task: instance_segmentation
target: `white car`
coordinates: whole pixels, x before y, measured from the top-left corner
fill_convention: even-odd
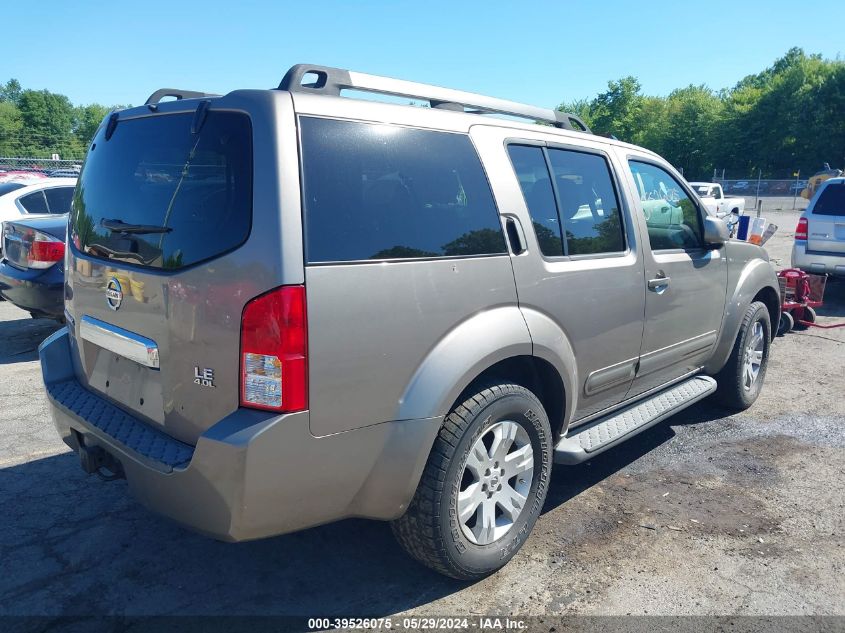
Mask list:
[[[41,179],[21,179],[0,183],[0,222],[19,219],[27,215],[36,214],[60,214],[69,212],[74,190],[77,182],[77,178],[45,178]]]
[[[35,178],[33,179],[21,179],[4,182],[0,182],[0,235],[2,235],[2,223],[8,221],[19,220],[30,215],[59,214],[69,213],[77,178]],[[0,252],[3,245],[0,241]]]

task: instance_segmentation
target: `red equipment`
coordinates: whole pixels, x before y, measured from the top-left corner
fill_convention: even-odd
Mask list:
[[[817,324],[815,308],[822,306],[826,280],[826,276],[809,274],[797,269],[784,269],[777,274],[780,288],[781,302],[781,320],[778,330],[781,335],[793,329],[796,324],[806,327],[815,327],[826,329],[845,327],[845,323],[824,325]]]

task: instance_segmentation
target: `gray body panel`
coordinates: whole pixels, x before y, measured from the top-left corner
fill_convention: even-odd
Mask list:
[[[633,398],[703,366],[715,346],[721,324],[727,289],[728,268],[723,252],[723,246],[687,251],[681,249],[654,251],[650,248],[647,228],[642,221],[639,236],[645,255],[645,280],[663,277],[670,279],[667,286],[658,290],[648,288],[646,284],[645,320],[638,371],[627,397]],[[683,184],[683,179],[674,169],[664,163],[656,162],[650,153],[626,151],[620,153],[620,161],[639,160],[659,165]],[[638,216],[642,214],[641,202],[630,170],[625,169],[627,189]],[[694,195],[690,189],[687,194],[694,199]]]
[[[521,310],[543,316],[552,324],[547,335],[564,340],[577,360],[576,390],[568,392],[573,408],[572,417],[577,420],[622,401],[634,376],[643,328],[644,297],[643,255],[637,245],[635,222],[623,198],[623,216],[629,248],[627,252],[603,257],[586,256],[548,258],[541,256],[526,204],[506,151],[506,144],[510,142],[546,143],[553,147],[586,149],[599,153],[612,162],[616,160],[604,144],[591,138],[579,140],[577,145],[540,130],[519,133],[495,126],[473,126],[472,135],[480,151],[502,213],[511,215],[519,221],[527,241],[527,252],[513,258],[514,273],[519,291],[519,301]]]
[[[516,311],[516,294],[510,260],[507,256],[451,259],[420,262],[360,263],[344,265],[310,266],[306,268],[306,286],[308,290],[310,383],[316,387],[311,390],[311,430],[317,437],[387,421],[417,416],[405,402],[417,387],[409,387],[418,368],[435,361],[436,346],[443,341],[454,342],[449,347],[449,362],[475,354],[488,359],[482,341],[468,348],[466,332],[484,333],[490,348],[507,354],[530,353],[530,341],[526,327]]]
[[[314,438],[309,431],[308,412],[278,415],[240,409],[213,424],[198,438],[190,463],[184,468],[166,469],[126,447],[50,397],[52,417],[61,438],[74,450],[78,450],[80,436],[87,447],[101,447],[121,462],[132,493],[148,507],[195,530],[225,541],[240,541],[288,532],[347,517],[360,517],[388,520],[402,515],[414,490],[428,454],[419,447],[431,445],[443,419],[437,418],[380,424],[326,438]],[[44,383],[48,385],[75,378],[72,363],[72,344],[65,328],[50,337],[40,349]]]
[[[266,91],[239,91],[213,101],[213,108],[250,112],[252,123],[254,162],[253,213],[252,232],[243,246],[216,259],[175,272],[146,269],[86,256],[69,244],[66,309],[75,324],[73,334],[77,340],[84,315],[148,338],[158,345],[161,361],[160,371],[141,366],[88,341],[80,342],[77,375],[82,384],[183,441],[194,443],[203,431],[238,408],[240,317],[247,300],[278,285],[303,283],[302,250],[301,231],[298,187],[282,187],[282,182],[295,182],[298,178],[296,143],[290,95]],[[104,288],[112,276],[121,279],[125,298],[117,311],[108,307]],[[179,101],[162,103],[154,116],[167,116],[170,112],[192,111],[197,103]],[[202,387],[193,383],[195,367],[214,369],[215,388]]]
[[[95,397],[114,404],[136,421],[195,448],[189,465],[166,472],[53,399],[51,411],[62,438],[76,450],[80,436],[119,459],[133,492],[148,506],[200,531],[231,541],[287,532],[349,516],[391,519],[401,515],[412,497],[441,423],[463,391],[492,366],[513,358],[542,360],[563,386],[561,420],[551,420],[560,439],[571,425],[583,425],[696,372],[716,373],[728,359],[745,309],[764,287],[777,294],[777,280],[762,248],[734,241],[701,253],[652,254],[626,161],[633,154],[672,170],[655,154],[611,139],[470,114],[277,91],[237,91],[211,100],[210,107],[246,112],[251,118],[254,156],[252,230],[245,244],[222,256],[175,273],[140,269],[94,258],[69,247],[67,284],[69,332],[48,340],[40,350],[45,383],[74,380]],[[509,218],[518,222],[525,250],[519,253],[509,237],[510,255],[304,265],[297,116],[302,114],[470,134],[491,186],[504,227]],[[609,256],[543,258],[505,146],[515,139],[600,153],[608,159],[617,186],[626,238],[626,252]],[[246,302],[265,291],[288,284],[305,284],[308,316],[309,410],[282,415],[239,408],[240,319]],[[139,364],[78,335],[85,316],[155,341],[160,357],[160,369]],[[194,111],[198,100],[180,100],[121,112],[121,118]],[[106,303],[105,284],[115,274],[130,280],[123,306],[115,312]],[[646,281],[661,268],[672,277],[671,292],[656,297]],[[214,369],[214,389],[193,384],[194,367]],[[519,381],[520,377],[496,374],[499,379]]]

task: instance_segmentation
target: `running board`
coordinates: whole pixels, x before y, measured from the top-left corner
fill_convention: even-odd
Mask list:
[[[554,450],[554,462],[571,465],[581,463],[610,448],[684,409],[714,392],[717,386],[715,380],[706,376],[695,376],[621,410],[592,424],[588,428],[578,429],[560,440]]]

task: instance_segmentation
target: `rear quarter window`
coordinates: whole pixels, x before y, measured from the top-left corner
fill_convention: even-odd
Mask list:
[[[20,203],[29,214],[44,214],[49,213],[49,210],[43,191],[38,191],[21,197],[19,201]]]
[[[305,210],[306,250],[308,263],[471,256],[505,253],[506,248],[498,214],[489,185],[474,148],[466,135],[377,124],[302,117],[300,122]]]
[[[824,187],[819,196],[813,208],[812,213],[816,215],[845,216],[845,183],[831,183]]]
[[[45,190],[45,194],[49,207],[50,213],[55,214],[64,214],[70,212],[74,188],[72,187],[56,187]]]

